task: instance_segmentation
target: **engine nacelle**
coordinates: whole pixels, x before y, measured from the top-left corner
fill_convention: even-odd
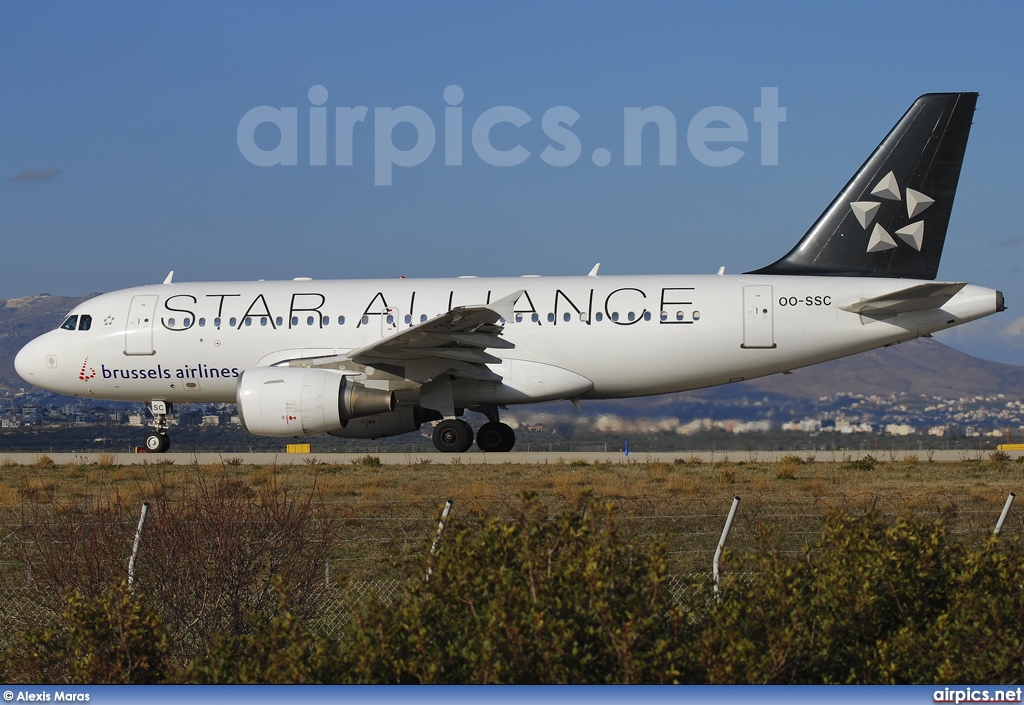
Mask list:
[[[350,419],[389,412],[396,408],[393,392],[368,388],[335,371],[322,369],[279,367],[257,367],[245,370],[238,379],[236,393],[239,418],[244,428],[250,433],[266,436],[293,436],[308,435],[340,429]]]
[[[361,438],[374,439],[404,434],[417,431],[424,422],[442,418],[440,413],[414,406],[402,405],[390,412],[356,418],[346,422],[341,428],[328,431],[333,436],[347,438]]]

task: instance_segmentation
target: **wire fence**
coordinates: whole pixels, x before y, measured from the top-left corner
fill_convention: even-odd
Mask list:
[[[241,583],[277,570],[289,582],[300,567],[305,624],[315,633],[338,636],[351,618],[353,605],[372,593],[387,604],[401,592],[412,567],[426,566],[426,552],[435,533],[444,500],[389,502],[319,502],[309,505],[300,531],[289,539],[290,513],[279,513],[259,525],[261,539],[283,556],[276,565],[269,554],[256,554],[254,573],[240,576]],[[0,506],[0,650],[25,630],[59,624],[67,590],[103,574],[103,561],[127,575],[128,559],[138,522],[138,506],[27,504]],[[762,493],[743,497],[727,544],[730,554],[756,554],[766,537],[783,552],[817,551],[827,517],[836,512],[851,514],[873,512],[884,518],[910,514],[923,521],[943,520],[949,533],[968,545],[981,543],[993,532],[1007,496],[990,489],[973,492],[931,492],[923,494],[787,495]],[[713,557],[733,498],[727,495],[690,497],[637,497],[612,499],[619,531],[628,540],[661,542],[669,559],[669,590],[674,603],[694,618],[707,611]],[[143,590],[177,571],[177,592],[189,591],[204,569],[219,570],[227,559],[213,554],[194,559],[182,554],[172,555],[169,563],[154,564],[159,544],[188,529],[202,539],[219,531],[241,533],[239,521],[232,515],[217,525],[169,501],[150,510],[150,522],[160,522],[161,512],[180,511],[173,527],[144,529],[138,560],[139,584]],[[522,498],[486,496],[456,502],[448,521],[449,531],[490,519],[512,517],[522,506]],[[1024,534],[1024,513],[1016,509],[1009,514],[1000,534],[1018,539]],[[551,516],[579,506],[573,499],[553,495],[539,499]],[[723,588],[752,580],[754,576],[738,572],[727,560],[723,565]],[[68,573],[63,583],[51,579],[64,562]],[[248,537],[228,551],[247,550]],[[254,610],[266,602],[251,602],[245,608]]]

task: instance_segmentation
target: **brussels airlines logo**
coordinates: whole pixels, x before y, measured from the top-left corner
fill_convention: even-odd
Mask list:
[[[850,208],[865,232],[874,220],[882,203],[878,201],[856,201],[850,203]],[[867,253],[874,253],[896,248],[898,243],[880,224],[875,223],[867,245]],[[872,188],[871,194],[887,200],[898,201],[903,200],[895,174],[891,171]],[[921,251],[924,237],[924,220],[919,220],[895,231],[895,235],[917,251]],[[908,218],[912,220],[934,203],[933,199],[915,189],[906,188],[905,195]]]
[[[79,378],[82,381],[87,381],[91,380],[96,377],[96,370],[93,368],[88,368],[87,367],[88,357],[86,357],[81,368]],[[90,374],[86,374],[87,368],[89,373]]]
[[[524,144],[536,146],[541,161],[552,167],[568,167],[578,162],[584,152],[583,141],[572,129],[582,115],[567,105],[550,106],[540,117],[539,133],[531,115],[516,106],[504,105],[487,108],[472,116],[464,116],[464,91],[459,85],[446,86],[435,112],[443,112],[443,127],[439,130],[429,112],[415,106],[379,107],[358,106],[327,108],[328,89],[320,84],[308,89],[308,126],[298,107],[257,106],[247,111],[237,124],[236,139],[239,151],[249,163],[262,167],[299,165],[301,152],[305,164],[306,144],[300,150],[300,132],[308,138],[308,166],[327,167],[330,141],[334,145],[334,166],[352,166],[357,161],[359,137],[371,142],[375,186],[391,186],[393,167],[417,167],[429,158],[439,140],[443,142],[445,168],[463,165],[463,148],[467,135],[475,157],[491,167],[515,167],[534,156]],[[700,109],[689,120],[684,134],[691,155],[700,163],[712,167],[731,166],[746,154],[739,146],[749,142],[748,123],[741,112],[718,104]],[[641,166],[643,136],[656,140],[659,166],[676,165],[677,120],[668,107],[623,107],[621,133],[607,137],[607,143],[622,145],[622,166]],[[753,108],[753,121],[760,125],[760,164],[778,165],[778,126],[786,120],[786,108],[778,106],[778,87],[762,87],[760,105]],[[597,168],[612,164],[613,153],[608,147],[590,146],[590,159]]]

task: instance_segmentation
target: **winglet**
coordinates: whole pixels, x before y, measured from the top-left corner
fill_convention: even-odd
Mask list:
[[[598,277],[598,273],[600,266],[600,262],[597,262],[587,276],[592,277]]]
[[[520,290],[487,305],[487,308],[497,313],[507,321],[512,320],[514,313],[514,306],[517,301],[523,294],[525,290]]]
[[[173,280],[174,270],[171,270],[163,282],[163,284],[172,284]]]

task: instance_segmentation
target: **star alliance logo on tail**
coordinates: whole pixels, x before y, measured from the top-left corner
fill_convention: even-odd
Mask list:
[[[881,201],[856,201],[850,203],[851,210],[865,231],[870,227],[876,216],[881,205]],[[897,247],[897,242],[881,224],[875,223],[867,245],[867,252],[872,253],[879,252]],[[895,233],[901,240],[918,251],[922,249],[924,234],[924,220],[918,220],[898,229]],[[934,203],[934,199],[916,190],[907,188],[905,192],[905,199],[909,219],[913,219]],[[898,201],[903,200],[894,172],[890,171],[872,190],[871,194],[887,200]]]

